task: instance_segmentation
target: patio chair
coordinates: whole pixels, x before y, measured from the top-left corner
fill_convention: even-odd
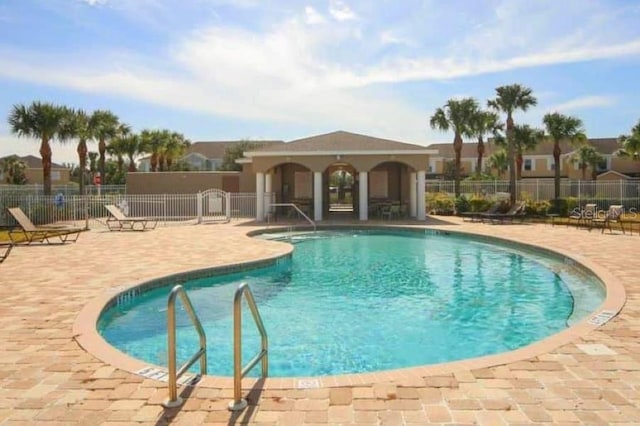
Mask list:
[[[471,212],[461,212],[459,215],[463,217],[463,221],[479,222],[482,221],[484,214],[493,214],[498,213],[498,211],[502,205],[501,201],[493,203],[488,209],[484,211]]]
[[[573,223],[578,227],[582,225],[586,227],[590,227],[592,219],[594,219],[597,213],[597,204],[593,203],[594,204],[585,204],[584,208],[578,211],[574,209],[568,217],[567,223],[567,227]]]
[[[524,220],[525,216],[525,202],[521,202],[513,205],[511,207],[506,213],[486,213],[482,214],[482,221],[487,220],[491,223],[497,223],[512,222],[516,219]]]
[[[145,217],[135,217],[125,216],[117,206],[113,205],[104,205],[110,215],[107,221],[107,225],[110,231],[120,231],[124,230],[141,231],[150,230],[155,228],[157,224],[157,219]]]
[[[621,205],[610,205],[603,217],[594,217],[591,221],[591,225],[589,231],[595,227],[601,227],[601,233],[604,233],[605,228],[609,229],[610,233],[612,233],[611,223],[619,223],[623,234],[625,234],[624,226],[621,220],[621,217],[624,211],[624,207]]]
[[[13,247],[13,243],[0,243],[0,263],[2,263],[9,255]]]
[[[24,212],[18,207],[7,209],[19,225],[19,229],[13,229],[9,231],[9,238],[13,244],[24,243],[29,244],[36,242],[51,244],[62,244],[68,242],[74,242],[78,240],[79,235],[84,229],[80,228],[54,225],[36,226],[32,222]],[[58,240],[51,241],[54,237]]]

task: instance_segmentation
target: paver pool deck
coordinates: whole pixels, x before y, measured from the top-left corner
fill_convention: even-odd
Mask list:
[[[296,380],[269,379],[263,389],[252,389],[248,395],[249,407],[239,414],[226,411],[233,392],[228,380],[209,379],[187,390],[186,402],[179,408],[165,409],[161,404],[167,395],[167,383],[148,379],[117,367],[81,347],[73,333],[77,318],[90,302],[116,288],[178,272],[277,256],[291,249],[287,244],[248,238],[246,233],[259,227],[248,224],[197,225],[161,227],[149,232],[111,232],[99,227],[81,235],[77,243],[58,246],[18,246],[0,267],[0,425],[89,425],[172,424],[339,425],[512,424],[640,424],[640,236],[628,235],[538,224],[493,225],[478,223],[465,223],[453,217],[445,221],[431,219],[419,226],[503,237],[568,253],[587,262],[626,290],[626,304],[617,316],[601,327],[575,336],[568,335],[561,345],[553,344],[542,352],[520,360],[512,360],[492,366],[468,364],[463,368],[448,367],[378,374],[370,383],[357,376],[322,381],[319,389],[298,389]]]

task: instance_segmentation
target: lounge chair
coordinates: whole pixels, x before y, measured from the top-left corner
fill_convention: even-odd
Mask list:
[[[591,227],[591,221],[596,217],[597,211],[597,204],[593,203],[594,204],[586,204],[582,210],[576,211],[577,210],[572,211],[568,218],[567,223],[567,228],[573,222],[578,227],[582,225],[586,227]]]
[[[144,217],[133,217],[125,216],[117,206],[113,205],[104,205],[110,215],[107,221],[107,225],[110,231],[116,231],[129,230],[142,231],[154,229],[157,224],[157,219]]]
[[[9,255],[13,247],[13,243],[0,243],[0,263],[2,263]]]
[[[498,213],[499,208],[502,206],[502,202],[496,202],[490,206],[487,210],[478,212],[464,212],[460,213],[460,216],[463,217],[463,221],[467,221],[476,222],[482,221],[483,215],[487,214],[491,214]]]
[[[483,223],[486,219],[492,223],[503,223],[507,221],[512,222],[516,219],[524,220],[525,214],[525,202],[521,202],[513,205],[511,207],[506,213],[486,213],[482,214]]]
[[[621,220],[621,217],[624,211],[624,207],[621,205],[611,205],[602,218],[597,215],[591,221],[591,225],[589,231],[595,227],[600,227],[603,234],[606,227],[609,229],[610,233],[612,233],[611,223],[619,223],[624,235],[625,231],[624,226]]]
[[[62,244],[68,242],[74,242],[78,240],[79,235],[84,229],[80,228],[54,225],[38,226],[34,225],[25,213],[18,207],[7,209],[18,224],[20,229],[14,229],[9,231],[9,238],[13,244],[23,243],[30,244],[34,242],[53,244]],[[51,241],[55,238],[58,240]]]

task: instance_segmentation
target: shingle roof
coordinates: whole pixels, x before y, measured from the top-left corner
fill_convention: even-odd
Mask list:
[[[594,146],[600,154],[610,155],[616,152],[621,147],[616,138],[594,138],[587,141]],[[446,158],[454,158],[453,142],[445,143],[432,144],[426,147],[432,149],[437,149],[439,152],[438,156]],[[529,151],[524,155],[553,155],[553,141],[547,140],[538,144],[534,151]],[[461,158],[472,158],[477,156],[477,142],[463,142]],[[567,141],[561,141],[560,146],[562,154],[568,154],[576,149],[572,144]],[[499,149],[494,143],[489,142],[485,142],[485,156],[489,156]]]
[[[308,137],[292,141],[280,146],[270,146],[259,150],[259,152],[272,152],[276,151],[297,152],[307,152],[326,151],[331,152],[354,151],[413,151],[428,149],[424,146],[411,144],[342,131],[337,131],[330,133]]]
[[[31,155],[25,156],[18,156],[19,159],[24,162],[27,167],[30,168],[37,169],[42,168],[42,162],[41,158]],[[53,170],[54,169],[68,169],[68,167],[52,162],[51,166]],[[3,160],[12,156],[6,156],[1,158],[0,160]]]
[[[201,141],[193,143],[188,149],[187,153],[198,153],[209,159],[220,158],[220,159],[224,157],[225,150],[230,146],[243,142],[248,142],[246,141],[237,140],[235,141]],[[257,150],[257,148],[262,149],[274,145],[280,145],[285,142],[278,140],[257,140],[255,141],[248,141],[255,145]]]

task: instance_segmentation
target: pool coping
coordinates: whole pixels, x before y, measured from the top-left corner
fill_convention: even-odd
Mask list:
[[[559,249],[553,249],[504,237],[489,236],[465,230],[443,230],[427,225],[392,225],[348,224],[342,225],[333,224],[329,225],[318,225],[318,229],[324,230],[345,228],[379,230],[388,229],[407,230],[471,236],[476,239],[509,244],[562,257],[571,261],[594,274],[605,287],[605,299],[593,314],[566,329],[524,347],[508,352],[443,363],[374,372],[346,374],[333,376],[270,378],[265,379],[247,378],[243,379],[243,388],[276,389],[287,389],[325,387],[356,386],[390,382],[406,378],[449,374],[461,371],[491,367],[521,361],[547,353],[582,336],[603,325],[618,314],[626,302],[626,292],[621,282],[605,268],[587,258]],[[105,341],[97,330],[98,320],[103,311],[113,304],[118,297],[129,292],[137,292],[142,285],[153,289],[172,279],[207,275],[207,274],[251,269],[275,262],[292,254],[293,246],[285,242],[289,247],[283,253],[245,262],[236,262],[213,267],[188,270],[151,278],[135,283],[109,288],[83,307],[73,324],[73,336],[77,343],[87,352],[105,363],[134,374],[138,374],[145,369],[166,371],[166,367],[151,364],[123,353]],[[233,388],[233,377],[205,375],[198,383],[199,387]],[[271,227],[247,230],[244,235],[249,238],[261,234],[288,230],[287,227]]]

